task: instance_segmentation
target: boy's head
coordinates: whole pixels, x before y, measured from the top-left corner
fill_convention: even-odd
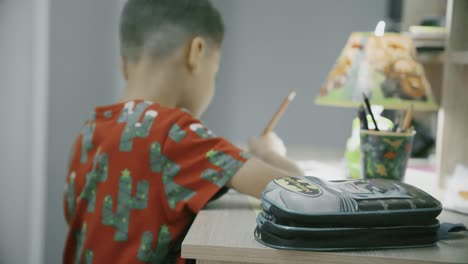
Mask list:
[[[133,78],[142,78],[141,69],[145,67],[145,75],[154,75],[164,67],[166,81],[170,79],[170,83],[177,87],[171,87],[172,91],[159,91],[157,92],[177,94],[179,105],[187,108],[197,115],[201,114],[209,104],[214,93],[214,83],[219,64],[220,54],[220,48],[224,35],[224,26],[222,18],[218,10],[211,4],[210,0],[128,0],[123,10],[120,27],[121,55],[124,74],[126,79],[131,82]],[[158,87],[148,87],[157,91]]]

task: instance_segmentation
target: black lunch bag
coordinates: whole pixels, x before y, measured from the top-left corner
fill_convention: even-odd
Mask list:
[[[413,186],[400,182],[380,179],[362,180],[324,181],[315,177],[289,177],[272,181],[262,195],[262,202],[263,212],[258,214],[255,238],[260,242],[268,246],[281,249],[310,250],[324,251],[339,250],[387,248],[416,247],[432,245],[438,241],[442,233],[465,230],[463,225],[444,224],[442,228],[437,219],[442,210],[442,206],[440,202],[425,192]]]

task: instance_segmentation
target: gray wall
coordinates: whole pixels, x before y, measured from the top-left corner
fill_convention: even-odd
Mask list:
[[[30,95],[32,91],[32,45],[33,37],[31,0],[0,0],[0,56],[1,60],[0,67],[0,112],[2,116],[0,127],[0,236],[0,263],[27,263],[29,250],[29,207],[31,187],[31,163],[31,134],[32,112],[30,106],[32,101]]]
[[[82,123],[92,110],[94,106],[112,103],[115,98],[116,69],[118,69],[116,62],[117,11],[118,3],[114,0],[99,1],[91,0],[51,0],[51,42],[49,108],[48,181],[47,207],[45,253],[44,263],[60,263],[67,230],[63,215],[63,204],[62,195],[67,169],[66,168],[70,146],[80,128]]]
[[[315,147],[344,148],[346,138],[350,135],[351,121],[356,115],[355,110],[316,106],[313,102],[328,72],[333,65],[351,32],[361,30],[373,30],[378,21],[385,18],[386,0],[329,0],[325,1],[311,0],[214,0],[224,15],[227,28],[227,32],[215,101],[206,114],[205,121],[217,134],[226,136],[235,142],[244,143],[247,138],[260,133],[291,88],[296,88],[298,93],[296,100],[290,107],[279,124],[277,132],[287,144]]]

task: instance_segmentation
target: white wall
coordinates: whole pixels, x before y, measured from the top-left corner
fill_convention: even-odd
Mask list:
[[[329,0],[325,1],[313,0],[213,0],[224,14],[227,30],[218,85],[218,93],[214,103],[205,116],[205,121],[218,135],[225,135],[236,142],[244,143],[247,138],[260,133],[291,88],[297,88],[298,96],[278,125],[277,131],[289,145],[299,145],[313,147],[340,148],[344,149],[346,138],[350,136],[351,121],[356,115],[356,110],[316,106],[313,102],[326,76],[337,58],[351,31],[373,30],[377,22],[385,17],[386,0]]]
[[[67,169],[68,151],[82,124],[92,111],[94,106],[112,103],[116,97],[117,47],[116,43],[118,24],[118,3],[114,0],[99,1],[91,0],[51,0],[50,72],[49,120],[47,197],[45,251],[44,263],[60,263],[67,229],[63,215],[63,204],[62,195]]]
[[[0,7],[0,111],[1,115],[0,134],[0,238],[0,263],[27,263],[29,250],[29,228],[30,209],[29,205],[31,188],[31,132],[32,128],[31,107],[32,99],[30,95],[32,91],[32,43],[33,39],[32,30],[33,13],[30,0],[0,0]]]

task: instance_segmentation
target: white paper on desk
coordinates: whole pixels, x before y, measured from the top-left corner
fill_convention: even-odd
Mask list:
[[[454,210],[463,213],[468,214],[468,167],[463,166],[458,164],[453,174],[448,180],[446,187],[447,186],[445,193],[444,202],[444,208]]]
[[[346,172],[343,163],[330,164],[322,162],[311,160],[302,160],[297,162],[298,166],[305,172],[306,176],[312,176],[317,177],[321,179],[329,181],[332,180],[341,180],[346,178]]]

